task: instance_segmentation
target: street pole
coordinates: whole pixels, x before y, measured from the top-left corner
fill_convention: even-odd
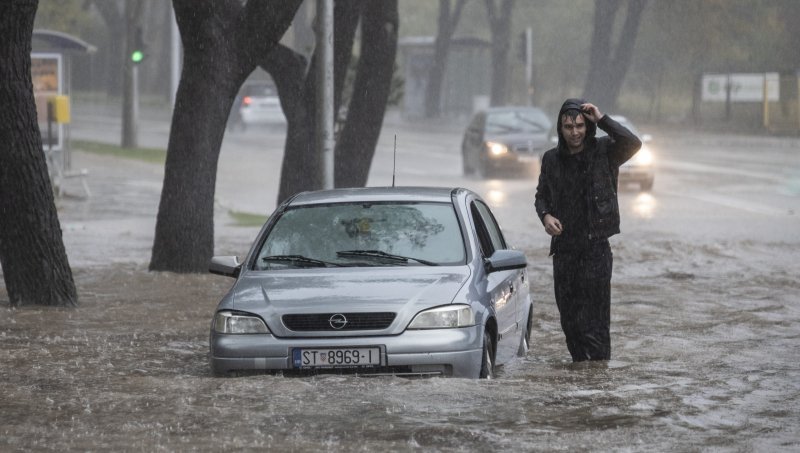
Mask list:
[[[138,75],[139,69],[139,65],[137,64],[132,67],[132,112],[131,133],[133,138],[131,147],[138,147],[138,130],[139,108],[139,79]]]
[[[177,90],[180,78],[181,64],[181,46],[180,35],[175,16],[174,9],[170,7],[171,15],[170,39],[171,45],[171,56],[170,61],[171,73],[170,105],[174,108]]]
[[[317,54],[317,71],[316,75],[317,89],[317,126],[318,148],[321,154],[323,189],[334,189],[334,138],[333,131],[334,127],[333,84],[333,5],[332,0],[317,0],[317,34],[316,38]]]

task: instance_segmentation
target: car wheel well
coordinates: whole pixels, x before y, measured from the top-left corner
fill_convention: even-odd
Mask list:
[[[492,341],[493,349],[496,355],[497,345],[497,341],[498,329],[497,324],[495,318],[492,317],[487,320],[485,327],[485,331],[489,333],[491,341]]]
[[[525,356],[530,348],[530,344],[533,324],[533,304],[530,304],[529,310],[525,326],[524,336],[521,340],[520,347],[518,351],[518,356]]]
[[[497,327],[493,318],[490,318],[486,324],[482,341],[482,350],[480,371],[478,377],[482,379],[493,379],[495,375],[495,363],[497,344],[496,345]]]

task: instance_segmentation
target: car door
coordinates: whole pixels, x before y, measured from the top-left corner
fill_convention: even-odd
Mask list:
[[[516,352],[517,343],[512,340],[516,337],[517,329],[517,289],[521,283],[520,270],[508,270],[506,271],[499,271],[486,275],[487,289],[491,299],[491,303],[495,310],[498,327],[498,342],[496,354],[496,363],[502,363],[511,358]],[[500,229],[488,206],[480,200],[472,200],[470,209],[484,260],[498,250],[506,249],[507,245]]]

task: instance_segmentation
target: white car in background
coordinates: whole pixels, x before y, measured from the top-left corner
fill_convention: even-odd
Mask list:
[[[652,189],[654,183],[655,165],[655,157],[650,147],[650,143],[653,137],[649,134],[641,134],[635,126],[626,117],[619,115],[610,115],[610,117],[628,129],[642,141],[642,148],[630,159],[621,166],[619,170],[618,181],[620,187],[630,184],[638,184],[641,191],[648,191]],[[554,127],[551,132],[551,136],[550,140],[552,145],[558,145],[558,137]],[[607,136],[607,134],[599,128],[596,129],[596,138]]]
[[[619,115],[611,115],[611,118],[618,122],[639,137],[643,144],[641,149],[629,160],[620,167],[618,180],[620,187],[629,184],[638,184],[641,191],[648,191],[652,189],[654,182],[654,156],[650,148],[650,143],[653,137],[649,134],[640,134],[636,127],[626,117]],[[607,135],[605,132],[598,128],[596,136],[601,137]]]
[[[285,125],[286,121],[275,86],[269,81],[248,81],[242,87],[240,91],[240,96],[241,102],[238,108],[240,113],[241,119],[244,125],[263,124]]]

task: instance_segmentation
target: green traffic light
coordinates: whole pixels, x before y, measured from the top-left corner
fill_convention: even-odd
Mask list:
[[[144,56],[143,52],[141,50],[137,50],[132,52],[131,57],[131,61],[135,63],[139,63],[143,60]]]

